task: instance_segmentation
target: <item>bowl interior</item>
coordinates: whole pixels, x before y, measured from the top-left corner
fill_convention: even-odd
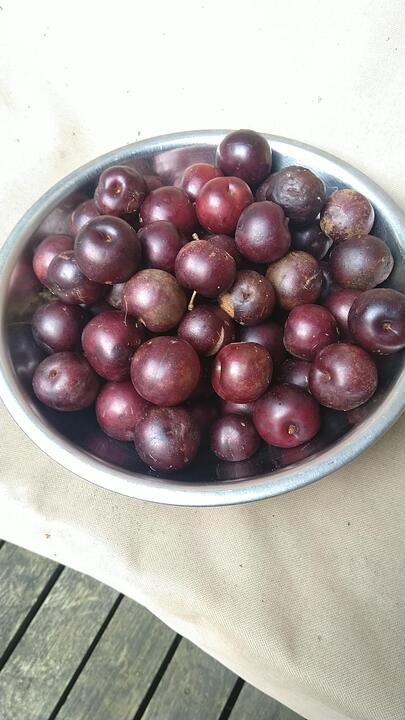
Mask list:
[[[382,414],[404,374],[404,355],[400,353],[378,361],[379,387],[376,395],[367,405],[349,413],[323,410],[322,431],[315,439],[300,448],[285,450],[264,446],[251,460],[237,463],[218,462],[202,447],[198,458],[186,472],[171,475],[157,474],[139,461],[132,444],[113,441],[98,429],[93,410],[71,413],[58,413],[42,406],[32,393],[31,382],[33,370],[43,356],[33,341],[29,322],[34,310],[43,300],[31,266],[33,249],[50,232],[67,232],[71,210],[81,199],[92,195],[98,175],[105,167],[118,162],[132,165],[144,173],[159,174],[165,183],[173,183],[186,166],[194,162],[213,162],[221,131],[191,135],[171,136],[164,142],[160,139],[138,143],[105,156],[74,173],[53,189],[31,209],[16,228],[3,255],[2,320],[4,378],[18,412],[11,410],[25,430],[53,457],[90,480],[131,495],[172,502],[176,490],[193,505],[193,489],[205,490],[218,489],[220,494],[230,487],[246,491],[239,499],[255,499],[250,490],[255,484],[266,488],[261,495],[269,496],[310,481],[343,463],[356,453],[346,451],[350,444],[358,442],[359,450],[385,429]],[[328,194],[340,187],[354,187],[367,195],[375,207],[376,219],[373,232],[389,244],[395,260],[395,269],[386,284],[405,293],[405,265],[400,213],[387,196],[366,178],[345,164],[321,152],[294,142],[268,136],[274,151],[273,170],[292,164],[301,164],[311,169],[323,178]],[[373,420],[379,415],[379,426],[373,430]]]

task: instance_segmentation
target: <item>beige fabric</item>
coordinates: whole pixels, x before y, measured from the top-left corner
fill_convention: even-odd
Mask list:
[[[350,466],[302,491],[257,504],[228,508],[194,509],[153,506],[108,493],[68,473],[34,447],[2,409],[0,416],[0,536],[95,576],[146,605],[162,619],[251,682],[311,720],[401,720],[405,717],[404,590],[404,418],[379,444]],[[2,237],[37,196],[67,172],[95,155],[138,138],[186,128],[248,126],[304,140],[334,152],[367,172],[403,204],[405,199],[404,115],[404,10],[400,0],[308,2],[182,3],[97,3],[70,2],[62,13],[60,3],[2,0],[0,12],[0,142],[2,174],[0,230]]]

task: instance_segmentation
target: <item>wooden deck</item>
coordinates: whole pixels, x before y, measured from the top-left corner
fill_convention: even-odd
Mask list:
[[[180,637],[138,604],[90,578],[6,542],[0,549],[0,720],[177,720],[300,720],[298,715],[251,687],[186,640]]]

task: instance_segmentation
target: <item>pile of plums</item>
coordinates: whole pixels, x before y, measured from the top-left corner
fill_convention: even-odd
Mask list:
[[[164,186],[158,176],[143,176],[130,165],[109,167],[100,174],[93,198],[83,201],[73,210],[70,235],[49,235],[35,248],[33,263],[35,273],[48,292],[48,302],[37,309],[32,320],[33,337],[48,356],[36,367],[32,389],[43,404],[60,411],[77,411],[94,404],[99,427],[114,440],[133,441],[140,459],[156,471],[176,471],[190,463],[203,443],[222,461],[245,461],[257,451],[262,441],[278,448],[293,448],[313,439],[321,425],[320,405],[345,413],[367,402],[376,391],[378,379],[374,356],[395,353],[405,346],[405,296],[394,289],[378,287],[393,270],[393,258],[387,243],[371,234],[375,212],[366,197],[351,188],[338,189],[326,198],[325,184],[310,169],[291,165],[271,174],[272,152],[266,139],[254,131],[240,130],[227,135],[218,146],[216,164],[197,163],[187,167],[174,186]]]

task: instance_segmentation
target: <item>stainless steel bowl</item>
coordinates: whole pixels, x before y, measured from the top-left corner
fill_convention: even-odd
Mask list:
[[[140,499],[178,505],[203,506],[238,503],[263,499],[302,487],[338,469],[360,454],[390,427],[405,408],[405,353],[394,355],[379,363],[380,387],[374,399],[365,406],[346,415],[326,410],[321,434],[305,447],[286,451],[265,447],[250,461],[238,463],[221,463],[211,459],[203,449],[195,464],[181,475],[165,476],[146,469],[138,459],[131,445],[110,440],[98,430],[93,411],[69,414],[55,412],[43,407],[32,394],[31,376],[41,356],[32,339],[29,320],[40,299],[38,287],[30,267],[33,248],[48,232],[66,232],[68,217],[80,193],[91,195],[98,176],[103,169],[115,163],[131,164],[145,172],[160,174],[164,182],[172,182],[185,167],[193,162],[214,160],[216,146],[226,131],[200,131],[163,136],[136,143],[104,155],[69,175],[45,194],[20,220],[2,249],[0,257],[0,393],[11,414],[25,432],[39,447],[60,464],[89,481],[115,492]],[[299,142],[268,135],[274,154],[274,170],[292,164],[305,165],[322,177],[329,192],[347,185],[365,193],[376,210],[375,234],[387,240],[395,259],[395,269],[387,284],[405,292],[405,216],[387,195],[363,174],[332,156]]]

